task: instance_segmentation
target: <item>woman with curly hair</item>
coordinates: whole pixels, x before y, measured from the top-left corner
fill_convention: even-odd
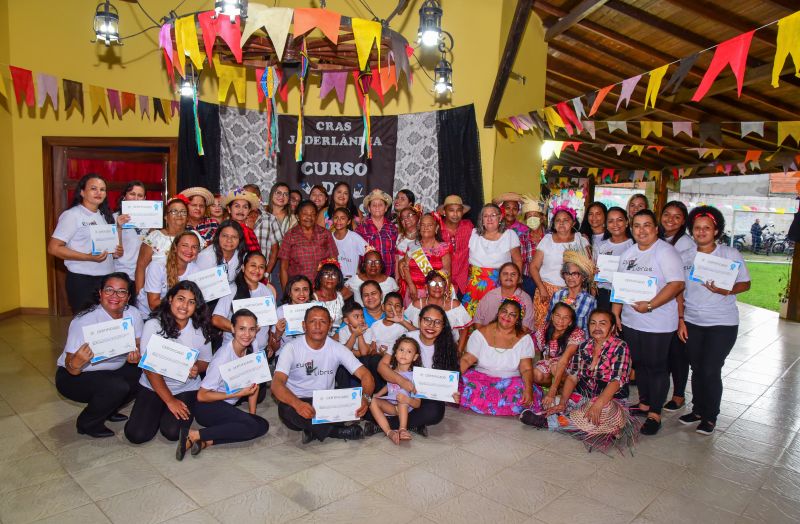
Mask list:
[[[200,235],[195,231],[183,231],[174,238],[165,262],[153,261],[147,266],[144,285],[137,298],[139,310],[145,315],[156,309],[169,289],[180,281],[184,280],[194,273],[201,270],[196,262],[201,246]]]

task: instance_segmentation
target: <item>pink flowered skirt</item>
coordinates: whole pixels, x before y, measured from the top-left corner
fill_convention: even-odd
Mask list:
[[[462,375],[460,387],[461,399],[460,406],[478,413],[497,416],[517,416],[525,409],[531,409],[538,413],[542,411],[542,390],[537,385],[533,385],[533,402],[529,405],[522,404],[524,385],[522,378],[518,376],[506,378],[493,377],[472,369]]]

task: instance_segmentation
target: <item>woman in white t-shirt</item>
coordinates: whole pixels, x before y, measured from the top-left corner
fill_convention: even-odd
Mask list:
[[[221,265],[226,268],[229,283],[233,283],[241,266],[243,257],[247,251],[244,240],[244,233],[240,224],[232,220],[225,220],[218,226],[211,244],[200,252],[196,262],[200,270],[204,270]]]
[[[419,328],[420,322],[419,318],[421,309],[430,304],[438,305],[446,312],[454,337],[457,342],[459,355],[463,353],[468,337],[468,330],[472,324],[472,318],[462,304],[451,295],[451,285],[446,274],[438,270],[431,270],[425,278],[427,290],[424,297],[413,300],[405,310],[405,316],[415,327]]]
[[[739,318],[735,295],[750,290],[750,276],[743,258],[739,251],[729,246],[716,244],[726,228],[724,218],[719,209],[709,206],[699,206],[690,211],[688,223],[697,246],[697,252],[722,258],[738,264],[735,282],[730,291],[716,286],[714,281],[700,282],[687,277],[682,312],[679,316],[678,336],[685,342],[692,370],[692,411],[678,419],[684,424],[699,423],[695,431],[706,436],[714,432],[719,411],[723,388],[721,373],[726,359],[737,339]]]
[[[549,305],[553,294],[566,285],[561,274],[563,263],[563,253],[568,250],[575,251],[584,251],[589,249],[589,241],[576,231],[576,212],[567,206],[561,205],[554,208],[551,230],[539,243],[529,266],[529,272],[536,285],[536,292],[534,298],[534,323],[537,327],[544,324],[549,309]]]
[[[312,284],[308,277],[301,275],[295,275],[288,280],[284,290],[284,294],[281,301],[281,305],[277,309],[277,315],[278,321],[276,325],[271,327],[268,344],[269,352],[271,355],[278,356],[282,348],[288,343],[302,335],[301,333],[287,334],[288,328],[284,312],[284,307],[288,305],[296,305],[308,303],[312,301]]]
[[[78,312],[91,303],[103,276],[114,271],[114,257],[123,256],[123,249],[120,244],[111,252],[105,250],[93,255],[93,227],[113,225],[115,221],[107,201],[107,185],[105,180],[97,174],[87,174],[80,179],[69,208],[61,214],[47,246],[48,254],[63,260],[66,267],[66,280],[65,285],[69,304],[73,312]]]
[[[331,315],[331,336],[335,336],[342,324],[342,311],[344,304],[344,299],[341,291],[344,286],[344,280],[337,259],[328,259],[322,261],[317,269],[317,273],[314,282],[313,299],[321,302]]]
[[[470,336],[465,353],[461,358],[462,385],[460,406],[481,414],[497,416],[516,416],[526,409],[531,409],[537,413],[541,411],[542,391],[533,382],[533,362],[534,350],[533,341],[521,325],[524,315],[521,303],[513,296],[503,300],[494,321],[476,331]]]
[[[607,233],[601,241],[593,245],[593,256],[596,264],[600,255],[615,256],[621,256],[633,243],[630,233],[628,216],[625,210],[619,207],[615,206],[608,209],[606,216],[606,225]],[[601,281],[596,279],[598,292],[597,297],[597,308],[610,309],[610,297],[612,285],[610,281]]]
[[[480,300],[485,294],[497,287],[499,278],[499,268],[506,262],[514,262],[521,270],[522,264],[519,236],[513,230],[506,230],[504,221],[501,217],[502,213],[499,207],[491,202],[482,208],[479,221],[469,240],[469,278],[462,301],[470,315],[473,316]]]
[[[187,197],[180,194],[168,200],[164,208],[164,228],[151,230],[142,242],[136,264],[135,280],[138,293],[144,286],[146,269],[152,261],[165,261],[175,236],[185,231],[188,218],[188,209],[189,201]],[[201,249],[205,246],[201,238]]]
[[[140,388],[124,431],[126,437],[131,443],[138,444],[148,442],[159,432],[170,441],[178,440],[181,428],[190,428],[193,418],[197,392],[201,384],[200,374],[205,373],[212,356],[211,345],[211,329],[208,308],[197,285],[191,281],[182,281],[172,287],[152,317],[144,325],[141,340],[141,363],[144,370],[140,380]],[[149,369],[147,365],[148,344],[155,335],[200,352],[185,381],[169,378]]]
[[[655,214],[649,210],[641,210],[632,218],[632,231],[636,244],[627,249],[621,257],[617,271],[655,278],[656,293],[651,299],[623,305],[615,302],[612,309],[622,330],[623,338],[630,348],[634,366],[639,394],[638,414],[646,416],[641,432],[645,435],[655,435],[661,427],[661,413],[669,387],[668,359],[670,343],[678,327],[678,308],[676,297],[685,288],[682,264],[679,254],[672,245],[658,238],[658,230]]]
[[[122,214],[122,201],[138,201],[145,200],[146,196],[146,189],[143,182],[139,181],[131,181],[126,186],[121,195],[118,205],[118,210],[114,215],[118,228],[118,232],[123,250],[123,255],[114,260],[115,271],[127,273],[133,281],[135,274],[136,264],[143,239],[144,239],[148,231],[147,229],[131,228],[123,228],[124,224],[128,223],[130,219],[129,215]]]
[[[268,420],[256,415],[258,392],[266,385],[252,384],[247,387],[228,393],[220,368],[253,352],[252,344],[258,331],[257,316],[245,308],[233,314],[231,321],[234,333],[232,339],[223,345],[214,355],[200,386],[195,407],[195,415],[198,423],[205,428],[197,430],[182,426],[177,446],[176,458],[181,461],[189,449],[194,457],[209,446],[253,440],[265,435],[269,428]],[[245,399],[248,403],[248,413],[235,408],[237,402]]]
[[[119,422],[127,418],[116,411],[132,400],[139,388],[140,369],[136,366],[140,357],[138,346],[142,331],[142,319],[137,309],[129,305],[133,290],[133,282],[125,273],[117,272],[102,277],[99,290],[95,297],[96,304],[77,314],[70,324],[66,343],[63,352],[58,358],[55,385],[60,394],[73,401],[87,404],[76,420],[76,427],[79,434],[85,434],[97,438],[114,436],[114,432],[104,425],[106,421]],[[93,362],[95,355],[84,337],[83,328],[98,324],[123,319],[129,322],[126,329],[132,329],[135,337],[136,347],[133,351],[103,360]]]
[[[196,263],[202,240],[196,231],[184,231],[176,236],[173,241],[173,245],[165,262],[153,261],[148,265],[144,286],[137,298],[139,310],[146,316],[160,305],[162,299],[170,288],[180,281],[184,280],[200,270]]]
[[[352,215],[348,208],[341,207],[334,210],[332,218],[333,229],[332,234],[339,254],[338,258],[345,281],[356,274],[358,270],[358,263],[360,259],[364,254],[368,244],[363,238],[352,230]]]

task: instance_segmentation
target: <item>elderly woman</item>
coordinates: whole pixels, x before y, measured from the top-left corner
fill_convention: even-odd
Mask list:
[[[280,246],[278,256],[281,265],[280,274],[281,287],[286,286],[287,281],[294,276],[303,275],[313,282],[315,278],[318,264],[325,259],[338,257],[338,250],[330,232],[316,223],[317,209],[313,202],[307,200],[298,204],[298,212],[299,224],[287,232]]]
[[[404,257],[402,266],[409,268],[405,274],[409,301],[426,296],[426,277],[432,270],[443,271],[449,275],[451,271],[451,245],[447,242],[443,242],[441,238],[441,217],[436,214],[425,214],[419,222],[419,236],[417,245],[408,249]]]
[[[473,318],[474,324],[480,327],[486,326],[493,321],[503,300],[515,297],[523,306],[525,313],[522,326],[530,332],[534,331],[532,298],[520,288],[520,271],[512,261],[501,265],[499,273],[499,280],[500,286],[487,293],[480,301]]]
[[[597,244],[593,245],[593,252],[596,262],[600,255],[619,256],[629,247],[634,243],[630,236],[628,217],[624,209],[615,206],[608,209],[606,217],[606,226],[607,232],[603,239]],[[610,281],[598,282],[597,297],[597,306],[606,309],[610,308],[610,297],[612,286]]]
[[[416,299],[409,304],[405,311],[405,317],[418,329],[420,325],[420,311],[430,304],[437,305],[445,311],[450,324],[453,330],[453,335],[458,344],[459,355],[463,353],[467,340],[468,330],[472,323],[472,318],[461,303],[453,297],[451,292],[452,288],[446,273],[439,270],[431,270],[425,278],[426,286],[426,292],[424,296]]]
[[[364,306],[361,296],[361,287],[363,283],[372,280],[379,284],[383,296],[393,291],[398,291],[399,287],[395,279],[386,275],[385,265],[380,253],[371,246],[368,246],[362,259],[359,271],[348,280],[345,285],[349,291],[348,296],[351,294],[357,303]]]
[[[397,227],[387,219],[386,215],[392,203],[390,196],[382,190],[374,189],[364,199],[363,204],[369,213],[368,217],[356,228],[356,232],[380,253],[385,266],[386,275],[395,275],[395,252],[398,235]]]
[[[505,299],[501,304],[495,320],[488,325],[477,330],[470,336],[465,353],[461,358],[460,365],[462,377],[460,406],[471,410],[477,413],[498,416],[510,416],[519,415],[524,409],[534,407],[535,411],[540,411],[541,390],[533,383],[533,342],[522,327],[523,312],[521,304],[513,299]]]
[[[525,225],[529,228],[528,235],[528,243],[521,242],[521,253],[523,261],[522,276],[522,289],[533,298],[536,290],[536,285],[533,279],[530,275],[530,266],[538,245],[544,237],[547,232],[547,227],[546,204],[540,200],[534,198],[528,195],[523,195],[520,212],[524,219]],[[529,313],[533,316],[533,308]]]
[[[417,206],[411,206],[397,212],[396,220],[398,231],[398,237],[395,250],[395,277],[399,284],[401,289],[401,293],[405,298],[408,295],[407,284],[409,276],[408,263],[403,259],[410,250],[419,248],[419,223],[421,215],[421,209]]]
[[[576,251],[565,251],[563,257],[564,261],[561,274],[566,286],[553,294],[546,319],[549,320],[552,309],[556,303],[562,302],[568,304],[576,311],[576,325],[585,331],[587,326],[589,314],[596,308],[596,301],[593,295],[588,291],[595,274],[595,266],[591,259],[584,253]]]
[[[137,290],[141,291],[145,283],[146,270],[152,262],[164,262],[175,237],[186,230],[186,225],[188,214],[188,199],[181,194],[168,201],[165,207],[165,227],[159,230],[151,230],[142,243],[136,265],[135,281]],[[201,249],[203,247],[201,238]]]
[[[566,285],[561,273],[563,265],[563,253],[568,250],[578,251],[585,250],[589,247],[588,241],[576,231],[576,212],[567,206],[561,205],[553,209],[553,218],[551,230],[542,240],[538,246],[529,267],[530,274],[536,284],[536,294],[534,300],[535,312],[534,316],[536,325],[541,325],[545,322],[553,294]]]
[[[500,266],[507,262],[512,262],[520,268],[522,267],[519,238],[515,232],[505,229],[505,222],[501,220],[501,210],[496,204],[486,204],[481,210],[479,222],[476,229],[472,232],[469,242],[469,253],[470,275],[463,298],[463,302],[469,313],[473,315],[482,297],[497,286]]]
[[[188,199],[188,213],[186,229],[197,231],[207,245],[213,240],[219,222],[215,219],[211,218],[206,215],[207,208],[214,203],[214,197],[212,193],[203,187],[192,187],[179,192]]]
[[[246,224],[249,215],[251,210],[260,210],[260,199],[256,194],[241,188],[237,188],[224,195],[223,204],[228,211],[231,220],[238,222],[241,227],[244,234],[243,239],[246,251],[257,251],[262,249],[260,241],[253,229]],[[270,253],[264,255],[269,257]]]

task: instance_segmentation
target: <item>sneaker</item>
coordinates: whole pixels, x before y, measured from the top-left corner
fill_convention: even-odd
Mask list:
[[[673,400],[668,401],[663,407],[664,412],[665,411],[672,412],[677,411],[684,407],[685,403],[679,404]]]
[[[653,435],[657,434],[661,426],[661,422],[656,420],[653,418],[647,418],[642,426],[640,431],[642,435]]]
[[[525,409],[521,414],[519,418],[522,423],[526,425],[538,428],[547,428],[547,418],[543,415],[537,414],[529,409]]]
[[[373,421],[367,420],[364,425],[363,429],[363,433],[364,437],[369,437],[382,432],[381,428]]]
[[[428,437],[428,433],[427,426],[423,425],[407,428],[411,431],[423,437]]]
[[[331,438],[346,440],[358,440],[364,438],[364,431],[360,425],[352,425],[354,426],[341,427],[341,426],[333,428],[332,432],[330,434]]]
[[[302,444],[307,444],[313,441],[314,437],[310,430],[303,430],[302,433]]]
[[[709,421],[703,420],[697,427],[695,431],[700,434],[705,435],[712,435],[715,429],[715,424]]]
[[[690,425],[701,421],[703,419],[697,414],[692,412],[682,416],[678,419],[680,423],[686,425]]]

